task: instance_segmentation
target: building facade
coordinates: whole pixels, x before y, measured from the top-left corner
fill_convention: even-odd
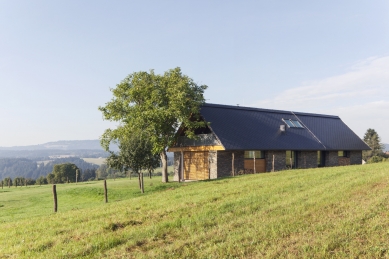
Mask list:
[[[196,130],[196,139],[187,139],[184,128],[178,131],[178,141],[167,151],[174,152],[174,180],[194,180],[215,179],[221,177],[247,173],[256,173],[278,171],[289,169],[340,166],[362,164],[362,150],[370,149],[339,117],[335,116],[253,108],[211,104],[204,104],[201,108],[201,117],[208,123],[208,127]]]

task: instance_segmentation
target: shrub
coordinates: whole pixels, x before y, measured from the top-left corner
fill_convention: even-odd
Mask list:
[[[374,156],[370,158],[367,162],[368,163],[377,163],[385,161],[385,159],[383,157],[379,156]]]

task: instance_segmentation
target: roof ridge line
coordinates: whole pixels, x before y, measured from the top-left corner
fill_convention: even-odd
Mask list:
[[[315,113],[294,112],[285,110],[268,109],[262,108],[253,107],[239,106],[228,105],[222,104],[205,103],[201,106],[215,107],[227,109],[247,110],[255,111],[259,111],[275,113],[281,113],[290,114],[290,113],[304,116],[304,115],[308,116],[321,117],[325,117],[329,118],[340,119],[340,117],[336,115],[317,114]]]

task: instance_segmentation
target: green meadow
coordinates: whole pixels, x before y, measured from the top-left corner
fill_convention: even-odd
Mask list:
[[[160,177],[145,178],[145,194],[140,194],[137,179],[119,179],[107,181],[109,203],[104,203],[103,181],[57,185],[58,203],[58,213],[53,213],[52,185],[5,188],[0,190],[0,258],[389,258],[389,162],[367,165],[286,171],[242,176],[197,182],[160,184]]]

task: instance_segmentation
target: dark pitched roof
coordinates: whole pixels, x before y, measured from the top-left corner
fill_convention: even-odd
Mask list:
[[[210,127],[219,139],[226,150],[366,150],[371,149],[337,116],[305,113],[244,107],[213,104],[206,103],[201,108],[201,114],[206,121],[210,123]],[[289,119],[301,121],[305,128],[286,128],[285,132],[280,131],[280,125],[286,124],[281,119]]]

